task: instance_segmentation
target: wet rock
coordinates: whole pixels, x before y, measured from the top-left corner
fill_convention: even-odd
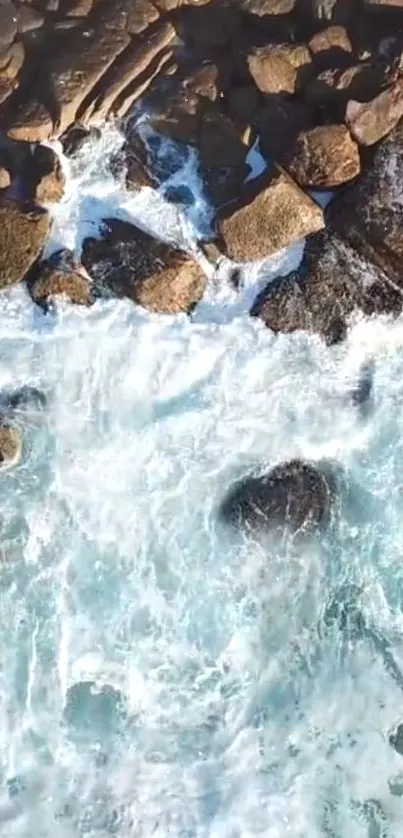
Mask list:
[[[95,126],[89,127],[79,124],[70,127],[65,134],[61,137],[61,141],[64,154],[69,157],[73,156],[81,150],[84,144],[92,139],[99,139],[101,135],[101,130]]]
[[[4,391],[0,392],[0,409],[3,411],[18,411],[32,408],[41,410],[45,408],[47,404],[47,399],[45,393],[34,386],[28,385],[24,385],[10,391]]]
[[[118,153],[113,156],[110,163],[111,169],[115,176],[124,180],[126,188],[131,191],[136,191],[144,187],[149,187],[158,186],[157,181],[151,174],[144,159],[144,154],[140,157],[131,145],[127,143]]]
[[[345,125],[325,125],[301,133],[298,138],[290,161],[287,168],[296,181],[302,186],[334,188],[353,179],[360,173],[360,157],[357,143],[353,140]]]
[[[252,171],[247,163],[239,163],[238,165],[204,168],[203,173],[203,180],[206,190],[208,196],[214,206],[219,209],[236,200],[242,192],[245,181]]]
[[[98,240],[86,239],[83,246],[82,261],[100,292],[129,297],[135,302],[152,311],[163,313],[171,313],[190,312],[203,295],[207,280],[199,265],[184,253],[156,240],[149,235],[130,224],[113,219],[105,221],[104,237]]]
[[[246,57],[249,71],[259,90],[266,94],[293,93],[301,86],[302,79],[305,79],[311,64],[311,56],[307,46],[299,44],[269,44],[263,47],[256,48]]]
[[[399,724],[395,730],[389,735],[389,742],[390,744],[398,754],[403,756],[403,724]]]
[[[238,131],[232,120],[217,108],[213,106],[205,110],[201,115],[198,136],[198,143],[201,165],[204,170],[213,167],[228,167],[242,165],[245,161],[249,148],[250,130]]]
[[[250,261],[262,259],[298,240],[324,227],[323,211],[309,196],[305,195],[293,181],[282,171],[274,167],[269,174],[245,185],[239,201],[223,210],[219,217],[218,232],[226,254],[236,261]]]
[[[298,460],[292,460],[275,467],[266,474],[259,476],[249,475],[232,487],[222,503],[220,509],[221,518],[228,523],[253,530],[270,530],[277,527],[287,526],[293,531],[301,530],[308,531],[329,522],[332,500],[332,490],[326,476],[311,464]]]
[[[0,189],[5,189],[9,187],[11,183],[11,179],[10,174],[8,170],[2,166],[0,166]]]
[[[321,66],[340,66],[340,63],[351,60],[351,56],[353,49],[349,35],[345,27],[336,25],[328,27],[312,36],[308,44],[309,49],[314,56],[317,63]]]
[[[41,262],[35,272],[35,278],[29,282],[29,289],[33,300],[45,310],[58,298],[62,298],[76,305],[90,306],[94,301],[91,286],[87,277],[82,272],[82,266],[74,260],[74,255],[67,251],[60,251],[47,260]]]
[[[127,31],[132,35],[136,35],[144,31],[150,24],[154,23],[158,20],[160,13],[156,6],[149,0],[136,0],[129,11],[127,22]]]
[[[243,11],[261,17],[273,15],[285,15],[291,12],[295,9],[297,0],[240,0],[239,4]]]
[[[309,82],[304,92],[304,98],[307,104],[322,107],[333,107],[333,113],[340,119],[344,119],[347,102],[352,99],[362,102],[369,102],[379,94],[385,82],[385,73],[379,65],[373,65],[367,62],[353,65],[346,69],[334,68],[322,71],[317,77]]]
[[[284,279],[270,284],[254,303],[251,312],[252,316],[258,316],[274,332],[292,332],[296,330],[306,330],[319,334],[327,344],[337,343],[345,338],[350,319],[353,313],[358,310],[369,316],[382,313],[396,316],[401,313],[403,305],[403,295],[390,280],[385,273],[370,263],[329,229],[308,240],[302,264]]]
[[[59,201],[63,197],[65,188],[65,176],[63,172],[59,158],[53,150],[45,146],[38,145],[34,149],[31,161],[26,176],[26,182],[31,194],[39,204],[45,204]]]
[[[22,280],[38,257],[41,251],[48,233],[50,224],[48,214],[38,207],[21,203],[10,198],[0,197],[0,290]]]
[[[369,102],[349,101],[346,110],[346,123],[355,139],[362,145],[371,146],[387,135],[397,124],[403,115],[403,78],[399,78],[396,83],[379,94],[376,98]]]
[[[16,466],[22,458],[23,445],[22,435],[18,426],[10,423],[6,418],[0,416],[0,471]]]
[[[351,393],[351,401],[354,406],[360,408],[361,412],[366,412],[371,396],[373,387],[374,370],[375,368],[374,361],[371,359],[362,366],[357,383]]]
[[[378,146],[371,164],[358,182],[331,204],[328,213],[330,223],[344,241],[349,243],[368,263],[378,267],[398,288],[403,288],[403,208],[401,202],[403,183],[401,174],[403,163],[403,126],[401,122],[392,133]]]

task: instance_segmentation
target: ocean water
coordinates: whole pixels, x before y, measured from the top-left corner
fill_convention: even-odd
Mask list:
[[[15,838],[109,838],[400,838],[403,834],[403,758],[389,745],[389,735],[403,719],[403,320],[356,320],[344,345],[328,349],[316,337],[303,334],[275,336],[246,314],[251,300],[265,281],[301,259],[300,245],[262,265],[246,266],[238,294],[228,282],[225,262],[191,318],[153,315],[126,301],[103,300],[87,311],[62,303],[45,316],[19,287],[2,296],[0,308],[0,391],[27,384],[45,391],[46,409],[25,407],[19,414],[25,437],[24,457],[18,468],[1,475],[0,616],[0,834]],[[231,482],[251,470],[265,468],[295,456],[330,463],[340,471],[340,489],[329,533],[302,545],[286,539],[281,544],[226,529],[216,511]],[[113,129],[67,166],[69,191],[56,209],[50,251],[61,245],[75,248],[103,215],[131,218],[196,251],[196,230],[208,221],[208,208],[199,191],[194,159],[182,162],[196,198],[186,218],[149,189],[132,198],[108,173],[107,159],[120,140]],[[372,392],[366,405],[358,406],[353,394],[367,364],[373,368]]]

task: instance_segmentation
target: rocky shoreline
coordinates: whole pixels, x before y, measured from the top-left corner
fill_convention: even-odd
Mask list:
[[[399,0],[199,0],[179,3],[171,0],[0,0],[0,290],[25,281],[34,301],[46,311],[60,294],[76,305],[90,306],[102,293],[128,297],[149,310],[162,313],[191,312],[204,293],[208,277],[193,257],[116,218],[104,218],[98,237],[85,239],[80,257],[64,250],[45,260],[41,256],[51,228],[48,205],[63,198],[65,181],[60,161],[46,141],[59,139],[66,156],[71,157],[110,119],[115,120],[125,135],[125,144],[112,163],[113,170],[124,175],[128,191],[162,183],[134,116],[141,107],[151,132],[195,150],[206,195],[213,210],[211,232],[198,242],[213,267],[224,256],[238,263],[262,260],[306,236],[305,256],[298,270],[269,284],[250,311],[276,333],[303,329],[319,334],[328,344],[343,340],[353,313],[399,315],[403,304],[402,160],[403,156],[403,3]],[[258,148],[267,168],[255,176],[250,165],[250,151]],[[330,191],[336,195],[325,211],[315,196]],[[181,194],[166,197],[181,204]]]

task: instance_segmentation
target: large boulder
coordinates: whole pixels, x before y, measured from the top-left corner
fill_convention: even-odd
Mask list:
[[[287,167],[292,176],[301,186],[333,188],[354,179],[360,173],[360,158],[358,146],[351,136],[345,125],[325,125],[301,133],[298,138],[289,163]]]
[[[311,55],[307,47],[303,44],[269,44],[262,47],[256,47],[247,56],[248,69],[257,87],[265,94],[292,94],[298,89],[310,70],[311,60]]]
[[[346,123],[355,139],[362,145],[371,146],[387,135],[397,124],[403,116],[403,78],[401,77],[391,86],[382,92],[372,100],[368,102],[363,102],[352,100],[348,102],[346,113]]]
[[[48,214],[36,205],[24,204],[7,197],[0,197],[0,290],[24,279],[27,273],[39,255],[42,249],[49,231],[50,222]]]
[[[278,465],[266,474],[260,475],[248,475],[231,488],[221,504],[220,511],[221,518],[227,523],[252,530],[266,531],[287,526],[293,531],[310,531],[329,522],[332,502],[332,489],[328,478],[313,465],[299,460],[292,460]]]
[[[247,261],[260,260],[300,239],[321,229],[324,225],[323,210],[291,180],[290,176],[274,166],[270,174],[245,184],[238,201],[223,208],[218,217],[218,235],[227,256],[236,261]]]
[[[351,315],[358,310],[369,316],[384,313],[396,316],[401,313],[403,305],[403,295],[381,270],[371,264],[329,229],[308,240],[302,264],[285,278],[269,284],[253,305],[251,314],[260,318],[274,332],[292,332],[298,330],[307,330],[318,334],[329,344],[337,343],[345,337]]]
[[[152,311],[171,314],[183,312],[190,312],[203,295],[207,280],[205,275],[197,263],[184,253],[158,241],[135,226],[115,219],[107,219],[105,223],[102,239],[86,239],[83,246],[82,261],[93,280],[98,293],[108,293],[120,297],[125,296]]]
[[[403,188],[403,122],[401,122],[391,134],[378,146],[371,164],[360,179],[342,195],[331,203],[328,214],[330,223],[344,241],[349,243],[367,262],[379,267],[396,286],[403,288],[403,206],[401,202],[401,196]]]

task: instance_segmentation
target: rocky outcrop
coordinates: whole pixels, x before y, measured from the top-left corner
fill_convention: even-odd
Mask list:
[[[73,254],[68,251],[59,251],[50,258],[40,263],[36,269],[34,278],[30,278],[29,285],[30,293],[34,301],[45,310],[59,298],[66,300],[77,305],[90,306],[94,301],[91,286],[87,277],[82,270],[82,266],[75,261]]]
[[[105,221],[104,236],[100,239],[86,239],[83,246],[82,262],[93,280],[98,293],[111,294],[120,297],[126,296],[149,310],[162,313],[171,313],[190,312],[203,295],[207,280],[199,265],[184,253],[160,242],[131,224],[113,219]]]
[[[49,230],[49,216],[45,211],[34,205],[28,204],[22,204],[10,198],[1,196],[0,201],[0,290],[5,288],[24,279],[27,273],[39,255],[42,249]]]
[[[330,518],[333,491],[329,479],[313,465],[299,460],[293,460],[276,466],[265,475],[249,475],[233,486],[222,503],[220,509],[221,518],[227,523],[254,531],[268,531],[286,526],[292,531],[311,531],[328,523]]]
[[[332,188],[348,182],[355,178],[360,173],[360,156],[357,144],[352,138],[345,125],[328,125],[315,128],[310,131],[302,132],[299,136],[287,168],[296,181],[303,187],[321,187]]]
[[[308,196],[281,170],[274,168],[271,175],[245,185],[239,202],[224,208],[219,217],[218,227],[219,235],[225,254],[235,261],[250,261],[262,259],[287,246],[295,241],[319,230],[325,225],[321,208]]]

